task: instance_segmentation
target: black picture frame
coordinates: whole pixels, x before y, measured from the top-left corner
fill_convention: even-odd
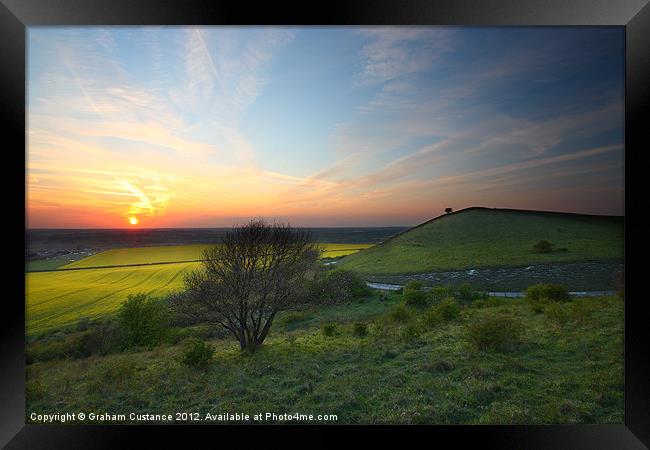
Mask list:
[[[236,25],[258,24],[281,25],[390,25],[549,26],[604,25],[625,27],[626,39],[625,136],[625,283],[626,287],[625,328],[625,425],[371,427],[355,427],[354,431],[368,432],[368,436],[383,439],[405,430],[419,435],[433,446],[448,440],[455,446],[473,443],[487,448],[624,449],[646,448],[650,443],[650,405],[648,328],[644,308],[643,261],[649,250],[644,211],[649,206],[643,171],[647,165],[650,140],[645,120],[650,106],[650,7],[647,0],[461,0],[438,2],[429,0],[391,1],[336,0],[317,4],[306,2],[297,5],[262,2],[252,5],[246,2],[224,1],[120,0],[0,0],[0,99],[3,133],[3,157],[9,157],[3,179],[8,185],[5,189],[15,202],[5,214],[14,218],[4,238],[14,244],[5,260],[12,261],[23,253],[25,243],[16,238],[24,221],[25,193],[18,187],[24,180],[25,120],[26,69],[25,43],[26,27],[40,25],[153,25],[157,24]],[[248,426],[85,426],[25,424],[25,324],[23,271],[14,262],[5,266],[16,274],[6,276],[16,288],[11,295],[5,295],[0,328],[1,341],[0,444],[10,448],[100,448],[135,447],[134,439],[143,437],[186,446],[198,437],[216,444],[229,435],[252,432]],[[257,427],[255,431],[270,440],[279,433],[295,439],[295,432],[318,433],[321,443],[337,439],[328,431],[351,427],[292,426],[288,427]],[[313,438],[296,440],[303,445],[310,445]]]

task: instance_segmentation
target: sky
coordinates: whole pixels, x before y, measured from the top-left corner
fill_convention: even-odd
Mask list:
[[[155,27],[28,27],[27,84],[26,220],[29,228],[208,227],[232,226],[257,216],[301,226],[412,226],[441,214],[444,209],[477,206],[623,215],[624,37],[623,27],[265,27]]]

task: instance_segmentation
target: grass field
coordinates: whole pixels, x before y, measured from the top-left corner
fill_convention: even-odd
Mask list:
[[[323,414],[337,414],[337,423],[515,424],[524,423],[622,423],[624,407],[623,360],[623,300],[614,297],[578,300],[558,306],[569,315],[564,323],[545,313],[536,313],[521,300],[505,300],[499,305],[481,308],[465,306],[458,319],[425,328],[409,340],[402,336],[416,321],[416,313],[406,323],[386,322],[384,328],[378,326],[382,317],[401,300],[395,293],[382,300],[376,292],[371,299],[333,307],[319,307],[279,316],[265,345],[254,353],[241,353],[233,340],[207,338],[216,348],[214,361],[205,373],[180,364],[185,344],[164,345],[149,351],[136,351],[76,360],[66,359],[30,363],[27,374],[27,411],[95,411],[105,413],[151,412],[170,413],[181,411],[205,413],[238,412],[253,414],[260,412]],[[468,323],[495,314],[508,314],[526,324],[521,344],[509,352],[479,351],[468,340]],[[357,338],[352,331],[355,322],[367,323],[369,334]],[[319,326],[328,323],[337,325],[333,336],[324,336]]]
[[[383,243],[344,258],[338,266],[365,274],[386,275],[477,268],[517,266],[563,262],[610,260],[622,260],[624,247],[622,218],[528,211],[471,208],[440,217],[414,228]],[[567,250],[544,254],[533,253],[533,245],[541,240],[548,240],[558,248]]]
[[[62,266],[62,268],[77,268],[103,266],[125,265],[130,264],[147,264],[164,262],[185,261],[191,261],[201,259],[203,250],[210,246],[202,244],[197,245],[165,246],[111,249],[88,257],[78,261]],[[371,244],[320,244],[324,250],[323,257],[343,256],[372,246]]]
[[[95,318],[114,312],[130,293],[146,292],[154,296],[159,296],[182,286],[182,273],[201,267],[199,263],[179,263],[175,264],[132,267],[116,267],[105,269],[96,269],[31,273],[26,273],[26,327],[28,336],[75,324],[81,317]],[[204,245],[189,245],[109,250],[64,266],[68,268],[75,268],[132,264],[146,264],[163,262],[200,259]],[[369,247],[369,244],[322,244],[325,248],[325,256],[336,256]]]

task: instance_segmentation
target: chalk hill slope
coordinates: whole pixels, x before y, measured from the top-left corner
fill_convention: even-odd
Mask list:
[[[387,275],[488,267],[505,267],[562,262],[613,260],[623,260],[624,230],[622,217],[506,209],[494,209],[473,207],[437,217],[391,238],[376,246],[345,257],[339,267],[355,270],[365,274]],[[546,240],[554,244],[556,250],[550,253],[535,253],[532,248],[539,240]]]

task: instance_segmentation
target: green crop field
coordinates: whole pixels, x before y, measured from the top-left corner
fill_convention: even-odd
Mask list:
[[[104,266],[146,264],[181,261],[192,261],[200,259],[204,250],[210,245],[200,244],[192,245],[164,246],[133,248],[124,248],[108,250],[88,257],[81,260],[63,266],[62,268],[78,268]],[[331,244],[320,244],[324,250],[323,257],[332,257],[346,255],[371,246],[371,244]]]
[[[200,263],[180,263],[176,264],[72,271],[57,271],[26,274],[26,302],[27,334],[31,335],[45,331],[74,324],[83,317],[94,318],[114,312],[130,293],[147,292],[155,296],[179,287],[182,281],[182,273],[192,267],[199,267]]]
[[[358,271],[365,274],[384,275],[476,268],[517,266],[548,263],[607,260],[623,260],[623,218],[614,217],[478,208],[471,208],[437,218],[373,247],[346,257],[339,263],[340,267]],[[556,249],[566,249],[546,254],[533,253],[533,245],[541,240],[547,240],[554,244]]]
[[[83,317],[94,318],[113,313],[130,293],[146,292],[154,296],[162,295],[180,287],[182,283],[182,275],[185,271],[200,268],[200,263],[185,263],[174,264],[65,271],[26,273],[26,298],[27,334],[31,336],[46,331],[72,325]],[[200,258],[204,245],[151,247],[109,250],[67,265],[63,268],[77,268],[195,260]],[[324,256],[335,256],[352,252],[371,246],[368,244],[321,244],[325,249]]]

